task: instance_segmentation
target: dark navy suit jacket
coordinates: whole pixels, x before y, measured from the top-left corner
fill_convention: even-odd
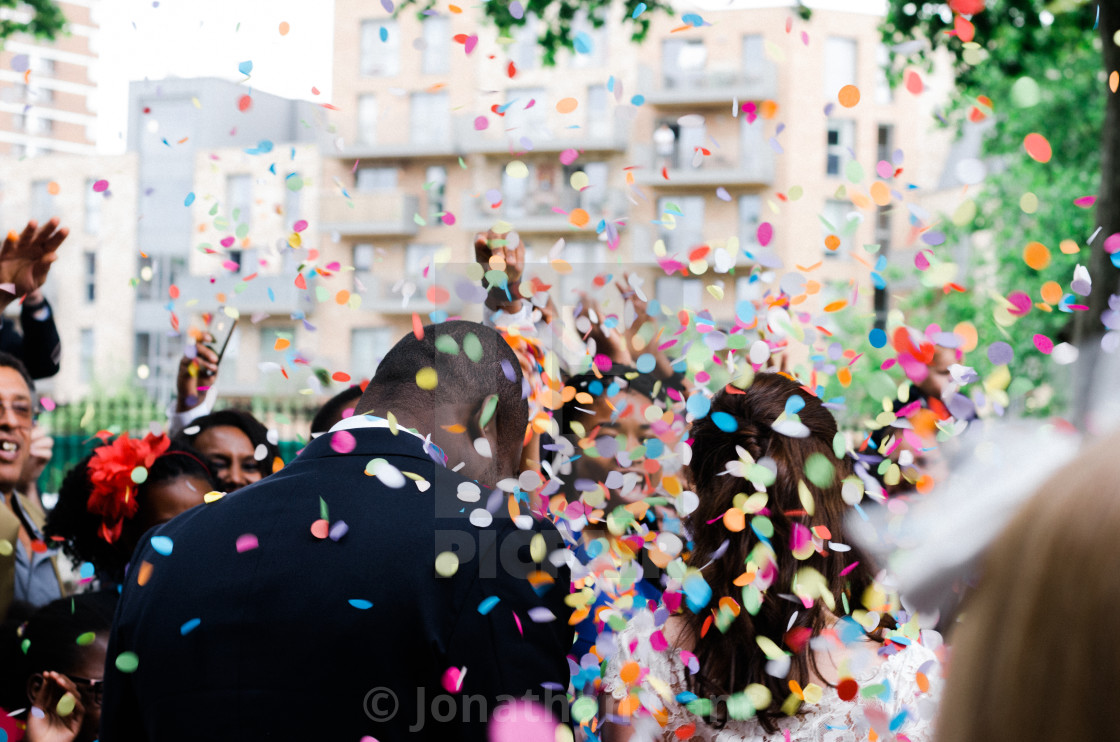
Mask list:
[[[358,742],[366,734],[382,742],[410,738],[485,740],[485,718],[504,697],[533,694],[557,711],[570,677],[566,657],[573,640],[567,605],[570,571],[533,561],[530,541],[541,533],[548,553],[563,546],[553,525],[534,520],[523,530],[509,518],[505,492],[493,499],[484,486],[476,503],[462,500],[458,488],[469,481],[432,461],[416,436],[369,428],[351,430],[357,445],[346,455],[332,449],[329,433],[313,441],[294,462],[272,476],[212,503],[194,508],[145,536],[133,558],[109,643],[101,742],[132,740],[344,740]],[[422,477],[432,486],[423,492],[411,478],[395,489],[365,471],[374,457]],[[324,502],[333,532],[348,527],[341,539],[317,538],[311,531]],[[461,563],[452,577],[439,577],[434,566],[437,553],[455,551]],[[448,695],[442,680],[449,668],[467,668],[459,690]],[[494,521],[479,528],[469,521],[471,512],[489,505]],[[119,655],[134,652],[139,664],[131,673],[117,669]],[[555,579],[531,581],[526,576],[541,569]]]

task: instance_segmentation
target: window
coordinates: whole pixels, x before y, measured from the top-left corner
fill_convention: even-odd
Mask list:
[[[707,59],[706,47],[701,39],[667,39],[662,42],[662,74],[664,86],[668,88],[679,88],[693,86],[704,86],[704,71]]]
[[[530,183],[535,179],[535,175],[538,169],[535,164],[528,165],[529,173],[527,177],[516,177],[503,169],[501,190],[502,196],[502,215],[508,218],[518,218],[526,215],[529,203]]]
[[[432,278],[432,268],[434,261],[434,257],[441,247],[440,245],[414,243],[408,245],[406,251],[405,272],[408,278],[417,279],[425,276],[425,270],[427,270],[427,278]]]
[[[361,23],[360,54],[360,74],[364,76],[385,77],[398,75],[400,70],[400,41],[396,22],[392,20],[378,21],[368,20]]]
[[[770,149],[766,141],[764,128],[765,124],[763,118],[756,118],[753,122],[749,121],[746,116],[740,116],[740,165],[743,170],[761,175],[764,161],[769,155]]]
[[[283,365],[286,359],[286,350],[276,350],[277,340],[284,339],[294,342],[293,334],[290,330],[274,327],[260,327],[260,333],[259,362],[271,362]]]
[[[445,210],[444,203],[447,177],[446,167],[441,166],[429,166],[426,171],[424,188],[427,192],[429,219],[438,219]]]
[[[32,182],[31,187],[31,212],[30,217],[40,223],[48,220],[55,215],[54,197],[49,190],[49,182],[46,180],[37,180]]]
[[[435,93],[412,93],[410,100],[410,141],[415,144],[447,144],[450,140],[450,125],[451,121],[448,94],[444,92]]]
[[[509,47],[509,53],[510,59],[519,71],[523,71],[535,68],[537,65],[539,52],[537,38],[537,19],[533,16],[527,16],[525,25],[512,29],[512,42]]]
[[[354,379],[371,378],[374,374],[381,360],[392,346],[392,336],[390,328],[380,327],[368,327],[351,329],[350,364],[351,375]]]
[[[821,246],[828,235],[835,235],[841,240],[838,249],[830,250],[826,247],[821,247],[826,257],[836,258],[849,253],[855,231],[859,223],[859,214],[852,211],[852,207],[848,202],[837,200],[827,200],[821,214],[822,228]]]
[[[610,136],[611,130],[608,106],[608,92],[605,85],[593,85],[588,88],[587,103],[587,136],[601,138]]]
[[[82,328],[80,333],[79,376],[79,381],[84,384],[88,384],[93,381],[94,351],[94,330],[91,328]]]
[[[87,179],[85,185],[85,196],[84,230],[88,235],[95,236],[101,232],[102,210],[102,206],[104,199],[104,194],[93,190],[94,179]]]
[[[579,170],[587,175],[588,186],[578,192],[578,204],[596,220],[605,206],[609,173],[609,166],[604,162],[586,162],[580,165],[564,166],[564,182],[570,186],[572,175]]]
[[[836,101],[838,91],[846,85],[857,85],[857,42],[853,39],[831,37],[826,39],[824,53],[824,88],[823,93],[827,102]]]
[[[704,196],[679,196],[668,198],[660,198],[658,204],[658,218],[661,222],[659,237],[665,241],[669,253],[681,253],[690,249],[703,241],[704,209]]]
[[[606,269],[607,257],[605,244],[589,241],[569,241],[560,256],[569,263],[572,269],[570,273],[559,276],[560,300],[561,305],[573,306],[579,302],[579,292],[587,292],[595,276]]]
[[[893,99],[893,92],[888,79],[888,70],[890,63],[890,54],[887,46],[883,44],[879,44],[876,49],[875,102],[881,104],[890,104]]]
[[[893,162],[893,125],[886,124],[878,125],[877,138],[877,161]]]
[[[844,168],[849,160],[854,158],[855,128],[855,121],[830,119],[828,122],[827,137],[826,174],[832,176],[842,175]]]
[[[883,254],[890,249],[891,245],[892,229],[892,211],[890,206],[878,206],[876,211],[875,234],[875,240],[880,248],[880,254]]]
[[[363,167],[356,170],[355,185],[357,190],[363,192],[373,192],[393,190],[397,188],[397,169],[393,167]]]
[[[133,367],[138,367],[142,365],[151,367],[151,357],[153,348],[152,341],[152,334],[148,332],[137,332],[134,336],[134,348]]]
[[[505,128],[515,138],[527,137],[531,140],[551,137],[547,120],[546,92],[544,88],[532,87],[534,88],[514,88],[507,91],[507,99],[505,111]]]
[[[96,278],[97,266],[96,253],[88,251],[83,254],[83,262],[84,296],[86,303],[93,303],[96,299],[97,276]]]
[[[606,62],[607,41],[606,26],[594,27],[585,10],[579,10],[573,20],[571,28],[574,45],[570,66],[575,69],[594,68],[602,67]]]
[[[744,195],[739,197],[739,210],[738,237],[742,248],[749,249],[757,249],[759,245],[757,237],[757,232],[761,219],[761,212],[762,198],[758,195]]]
[[[751,34],[743,37],[742,51],[743,73],[746,80],[754,82],[763,78],[767,72],[768,66],[764,51],[763,37],[759,34]]]
[[[445,16],[428,16],[423,20],[422,29],[424,46],[422,57],[422,74],[437,75],[447,74],[450,70],[450,52],[451,46],[450,19]]]
[[[149,301],[154,299],[158,294],[156,282],[156,277],[153,266],[153,260],[151,256],[139,256],[138,263],[137,273],[139,280],[136,297],[138,301]]]
[[[375,95],[369,94],[363,94],[358,97],[358,110],[357,141],[362,144],[375,144],[377,140],[376,135],[378,112],[377,99]]]
[[[372,273],[375,260],[375,250],[372,244],[363,243],[354,245],[353,249],[354,285],[354,291],[371,288],[373,284],[373,278]]]
[[[293,190],[289,188],[285,188],[284,195],[284,218],[286,223],[289,228],[302,218],[302,196],[303,192],[302,188],[298,190]]]
[[[249,174],[227,176],[226,182],[227,190],[227,206],[231,224],[251,226],[252,208],[252,178]]]
[[[664,277],[658,279],[656,283],[656,293],[659,303],[672,310],[678,310],[682,308],[700,308],[705,304],[704,299],[705,294],[702,281],[698,279],[685,279],[678,277]]]
[[[32,55],[29,60],[29,68],[32,73],[37,75],[50,77],[55,75],[56,69],[56,64],[55,60],[36,55]]]

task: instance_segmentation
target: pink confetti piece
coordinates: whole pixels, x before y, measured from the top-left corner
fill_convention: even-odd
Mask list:
[[[1052,340],[1046,336],[1041,334],[1035,334],[1033,337],[1033,341],[1036,348],[1044,354],[1049,355],[1053,350],[1054,345]]]
[[[1077,206],[1083,208],[1088,208],[1094,205],[1097,199],[1097,196],[1084,196],[1076,199],[1072,202]]]
[[[95,182],[92,187],[92,190],[99,193],[107,190],[109,186],[108,180],[101,179]]]
[[[757,229],[757,239],[760,245],[764,247],[769,244],[773,236],[773,226],[767,222],[762,222]]]
[[[516,613],[517,612],[513,612],[513,616],[518,630],[521,635],[524,636],[523,628],[520,619]]]
[[[301,219],[294,223],[293,227],[293,231],[297,232],[301,232],[307,229],[308,225],[307,221]]]
[[[561,152],[559,156],[560,162],[564,165],[570,165],[576,161],[579,157],[579,153],[577,150],[569,148]]]
[[[237,538],[235,546],[238,553],[242,553],[253,550],[259,547],[259,544],[257,536],[253,534],[244,534]]]
[[[845,576],[856,568],[860,563],[859,561],[856,561],[846,567],[840,572],[840,576]]]
[[[331,448],[338,453],[347,454],[353,451],[356,445],[356,439],[350,432],[343,430],[332,434],[330,442]]]

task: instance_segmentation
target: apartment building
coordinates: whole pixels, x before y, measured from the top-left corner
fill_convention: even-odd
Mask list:
[[[0,56],[0,155],[9,155],[17,158],[50,153],[95,154],[96,84],[94,69],[97,59],[97,27],[95,13],[97,0],[69,0],[58,3],[67,21],[66,29],[54,42],[19,36],[5,40]],[[0,15],[25,21],[31,12],[26,7],[0,8]]]

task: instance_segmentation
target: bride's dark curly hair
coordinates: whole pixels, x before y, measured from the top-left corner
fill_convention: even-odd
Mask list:
[[[808,535],[798,527],[826,526],[834,542],[846,544],[844,522],[847,507],[841,496],[842,481],[853,474],[848,461],[836,458],[832,449],[837,430],[835,419],[815,396],[789,377],[761,372],[746,390],[725,389],[714,396],[709,414],[692,425],[692,458],[687,471],[700,503],[685,519],[694,544],[688,559],[689,568],[699,568],[713,595],[703,610],[682,612],[699,664],[699,673],[689,676],[688,688],[703,698],[726,698],[758,683],[769,689],[772,700],[767,707],[754,710],[765,730],[774,734],[791,679],[804,686],[819,676],[808,638],[817,636],[830,620],[824,600],[814,599],[810,608],[787,597],[795,592],[794,577],[804,567],[814,568],[823,578],[840,614],[843,592],[858,605],[865,589],[871,585],[873,573],[864,555],[855,548],[843,553],[818,548],[801,560],[792,552],[791,535],[798,529],[802,541]],[[764,514],[772,525],[773,535],[764,540],[751,529],[749,513],[745,529],[730,531],[722,520],[740,493],[752,494],[758,489],[746,478],[727,473],[727,463],[741,460],[736,445],[776,474],[773,483],[765,487],[767,499]],[[755,597],[762,603],[754,615],[743,605],[736,618],[703,629],[710,616],[718,614],[721,598],[730,598],[742,606],[745,591],[768,581],[770,586]],[[775,677],[765,672],[768,659],[756,640],[763,636],[792,653],[788,677]],[[795,394],[805,403],[795,414],[808,431],[808,437],[790,437],[771,428]],[[817,487],[806,474],[806,462],[813,457],[811,468],[821,468],[819,454],[834,467],[830,483]],[[733,585],[753,560],[758,569],[755,581],[743,588]],[[727,722],[726,707],[714,701],[709,722],[719,727]],[[803,482],[814,502],[814,515],[807,515],[798,488]],[[726,550],[717,555],[726,540]],[[823,484],[821,475],[812,477]]]

